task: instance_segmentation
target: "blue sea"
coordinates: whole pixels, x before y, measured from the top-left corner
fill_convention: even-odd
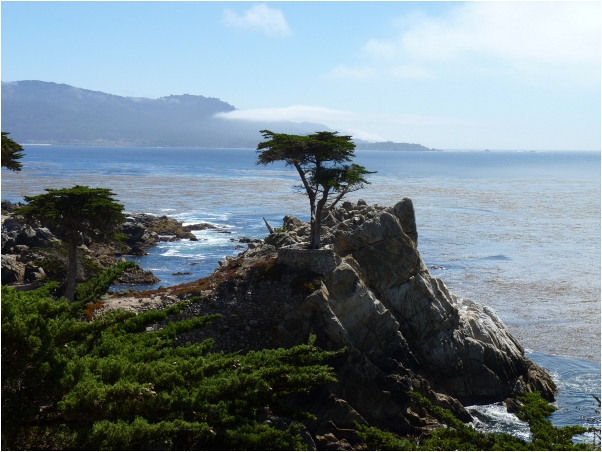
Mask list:
[[[561,388],[553,421],[561,425],[599,421],[590,394],[600,395],[600,361],[601,203],[600,152],[479,151],[453,150],[434,152],[356,151],[356,162],[377,173],[370,177],[371,185],[347,197],[352,201],[363,199],[369,204],[392,205],[405,197],[412,198],[415,208],[421,255],[432,274],[441,278],[454,293],[492,307],[537,363],[550,370]],[[24,195],[35,195],[47,188],[69,187],[77,184],[111,188],[127,211],[173,216],[186,224],[209,222],[228,232],[196,231],[199,241],[164,242],[136,261],[162,279],[155,287],[187,282],[211,274],[221,258],[241,252],[239,238],[263,238],[267,232],[263,217],[273,226],[280,226],[283,216],[291,213],[307,221],[309,208],[307,198],[293,189],[298,184],[297,173],[282,164],[258,166],[254,149],[142,148],[120,147],[26,146],[22,172],[16,173],[2,169],[2,198],[20,202]],[[481,408],[481,427],[503,424],[505,414],[493,406]],[[509,427],[525,430],[511,415]]]

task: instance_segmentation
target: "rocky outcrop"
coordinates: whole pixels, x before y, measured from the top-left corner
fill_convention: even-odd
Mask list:
[[[142,255],[146,254],[146,250],[154,246],[159,242],[183,240],[197,241],[198,239],[192,231],[213,230],[217,233],[229,233],[231,232],[209,223],[201,223],[188,225],[184,226],[179,220],[165,216],[159,216],[143,213],[132,213],[127,217],[125,222],[119,228],[119,232],[126,237],[126,242],[129,248],[126,254],[138,255]]]
[[[145,255],[147,249],[154,246],[161,241],[172,241],[185,239],[195,241],[197,240],[196,236],[192,233],[190,228],[183,226],[181,222],[166,216],[157,216],[150,214],[138,213],[136,214],[130,214],[119,228],[119,232],[126,237],[126,242],[129,247],[128,254],[139,255]]]
[[[466,421],[472,419],[463,405],[501,401],[528,391],[538,390],[551,401],[556,388],[549,375],[526,358],[523,349],[492,309],[451,293],[442,281],[430,275],[417,248],[418,236],[411,199],[404,199],[392,207],[368,206],[365,202],[344,204],[326,216],[322,233],[324,247],[319,250],[304,249],[309,240],[309,225],[294,217],[285,217],[282,225],[266,238],[264,244],[251,243],[247,251],[222,261],[219,269],[206,279],[164,290],[181,298],[200,297],[181,317],[221,313],[222,317],[207,327],[176,338],[179,343],[200,341],[210,337],[215,339],[214,349],[230,352],[292,346],[305,342],[314,333],[318,345],[325,349],[346,351],[331,363],[336,370],[338,381],[319,391],[290,401],[295,406],[319,414],[317,419],[307,425],[317,444],[330,436],[351,439],[354,422],[366,423],[403,434],[427,427],[432,420],[413,402],[410,392],[417,392]]]
[[[63,280],[66,273],[67,257],[63,234],[60,230],[53,231],[40,225],[26,224],[21,217],[12,215],[13,210],[23,204],[2,201],[2,284],[25,285],[50,279]],[[80,235],[78,251],[78,281],[88,280],[100,271],[113,265],[124,255],[145,255],[148,249],[163,241],[189,240],[194,241],[198,240],[192,231],[197,231],[210,229],[216,232],[230,232],[208,223],[201,223],[184,226],[181,222],[173,218],[142,213],[132,213],[127,216],[125,222],[118,227],[115,232],[121,235],[121,241],[95,242],[89,237]],[[152,284],[159,281],[150,271],[136,269],[125,274],[115,284],[138,285]],[[241,239],[241,243],[256,243],[256,240]]]
[[[2,284],[25,285],[44,282],[46,279],[63,280],[66,274],[67,256],[66,244],[62,242],[62,231],[49,229],[38,224],[28,224],[20,217],[12,214],[15,208],[23,204],[2,201]],[[115,231],[122,235],[125,241],[94,242],[91,238],[81,235],[78,245],[78,281],[85,281],[96,275],[100,271],[113,265],[121,256],[130,254],[139,255],[145,254],[147,249],[162,240],[169,241],[182,239],[197,240],[191,230],[217,227],[207,224],[184,226],[177,220],[163,216],[159,217],[147,214],[133,214]],[[152,284],[159,280],[149,271],[145,272],[139,269],[125,275],[122,284]]]
[[[139,285],[148,285],[156,283],[160,281],[151,271],[146,271],[138,266],[131,269],[127,269],[113,284]]]
[[[329,320],[321,332],[338,346],[351,344],[374,362],[386,358],[393,359],[424,377],[439,392],[450,395],[464,403],[487,403],[499,401],[527,390],[539,389],[549,398],[553,398],[554,384],[524,356],[524,351],[492,309],[468,299],[463,299],[450,292],[442,281],[430,275],[418,252],[415,216],[411,200],[406,198],[391,208],[348,203],[328,215],[336,220],[324,234],[339,261],[337,267],[325,276],[323,287],[288,314],[287,320],[298,324],[308,309],[324,311]],[[286,231],[290,242],[299,243],[298,238],[304,236],[303,224]]]
[[[32,226],[24,223],[18,218],[10,217],[10,211],[15,205],[5,201],[2,205],[2,222],[1,239],[2,261],[2,284],[27,284],[47,280],[47,275],[41,263],[40,256],[46,251],[51,250],[61,242],[47,228]]]
[[[355,423],[369,424],[401,434],[413,434],[434,422],[421,407],[414,403],[410,393],[418,392],[439,406],[449,409],[465,422],[472,419],[463,405],[509,400],[526,391],[539,391],[551,401],[556,388],[549,375],[526,358],[523,349],[491,308],[451,293],[440,279],[431,276],[419,253],[415,214],[411,200],[406,198],[391,207],[346,202],[323,218],[323,248],[308,251],[310,225],[291,215],[261,243],[247,238],[248,250],[219,262],[220,266],[210,277],[130,299],[108,298],[104,309],[115,307],[142,310],[173,304],[184,298],[195,301],[178,318],[219,313],[223,315],[207,327],[177,336],[176,343],[197,342],[213,337],[215,351],[236,352],[298,345],[315,335],[317,345],[327,350],[345,350],[331,362],[339,380],[311,393],[289,398],[287,404],[315,414],[317,419],[306,423],[308,447],[347,448],[357,441]],[[22,283],[52,275],[53,265],[65,258],[64,246],[51,232],[3,215],[2,238],[2,283]],[[129,250],[143,251],[160,240],[191,239],[191,231],[216,227],[204,224],[187,226],[166,217],[134,213],[120,228]],[[108,266],[125,250],[83,240],[79,248],[84,256],[103,256]],[[123,275],[123,283],[134,284],[153,276],[139,268]],[[147,327],[152,332],[162,327],[160,323]]]

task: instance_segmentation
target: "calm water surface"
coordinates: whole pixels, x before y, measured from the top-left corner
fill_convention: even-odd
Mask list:
[[[361,198],[370,204],[391,205],[408,196],[414,201],[419,238],[418,247],[432,274],[441,278],[454,293],[492,307],[538,363],[549,369],[560,366],[554,373],[559,382],[575,382],[574,361],[569,365],[562,359],[576,359],[583,369],[593,366],[595,370],[588,391],[600,395],[600,152],[418,152],[356,151],[356,162],[379,172],[369,178],[373,184],[347,197],[354,202]],[[153,271],[162,281],[156,285],[168,286],[209,275],[224,256],[238,253],[239,237],[262,238],[267,234],[262,217],[277,227],[286,213],[308,220],[308,200],[291,189],[297,184],[297,174],[283,165],[257,166],[255,151],[242,149],[186,149],[38,146],[24,146],[23,171],[15,173],[2,169],[2,199],[20,201],[24,195],[40,194],[45,187],[68,187],[77,184],[111,188],[128,211],[170,215],[186,223],[211,222],[230,232],[222,235],[209,230],[196,232],[199,242],[162,243],[137,261],[145,268]],[[592,404],[585,400],[560,401],[575,408],[577,403]],[[172,276],[172,272],[191,273],[186,276]]]

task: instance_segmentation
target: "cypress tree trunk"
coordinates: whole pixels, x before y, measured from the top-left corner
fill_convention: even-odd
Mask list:
[[[318,249],[320,246],[320,240],[321,220],[319,215],[314,215],[311,220],[310,243],[310,249]]]
[[[76,252],[77,236],[77,232],[68,232],[68,262],[67,281],[65,293],[64,295],[70,303],[74,302],[75,293],[77,282],[76,283],[77,271],[77,259]]]
[[[311,228],[310,237],[310,249],[319,249],[321,240],[321,228],[322,214],[324,210],[328,197],[329,191],[330,191],[328,187],[325,187],[322,196],[315,205],[315,199],[313,199],[311,204],[312,206]]]

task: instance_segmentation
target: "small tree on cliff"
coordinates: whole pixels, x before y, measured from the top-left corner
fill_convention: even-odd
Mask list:
[[[9,132],[1,132],[1,167],[6,168],[13,171],[21,171],[22,165],[18,160],[23,157],[24,153],[19,152],[23,150],[22,146],[17,143],[13,140],[8,137]]]
[[[258,145],[257,150],[259,155],[257,163],[265,165],[278,161],[284,161],[289,166],[293,166],[297,170],[303,184],[297,188],[305,191],[309,198],[310,203],[311,221],[310,249],[317,249],[320,245],[320,233],[322,216],[326,214],[348,193],[361,189],[368,183],[364,176],[374,173],[357,164],[348,164],[355,155],[352,151],[356,148],[350,136],[339,136],[337,132],[318,132],[305,136],[275,133],[268,130],[262,130],[261,133],[266,140]],[[330,197],[332,202],[327,204]]]
[[[115,226],[126,220],[123,214],[123,205],[119,204],[113,199],[114,194],[108,188],[93,188],[78,185],[71,188],[55,189],[45,188],[46,193],[35,196],[24,196],[25,201],[29,204],[16,210],[15,214],[22,215],[29,220],[36,220],[64,230],[68,247],[68,268],[65,295],[69,302],[73,302],[76,288],[77,264],[76,250],[79,233],[83,233],[96,239],[104,239],[113,235]]]

